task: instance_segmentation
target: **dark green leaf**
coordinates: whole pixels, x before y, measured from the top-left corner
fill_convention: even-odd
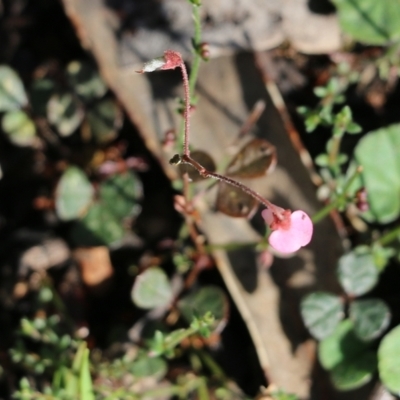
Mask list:
[[[364,354],[368,348],[368,344],[360,340],[354,333],[353,324],[350,320],[347,319],[339,323],[332,335],[324,339],[319,343],[318,354],[319,359],[323,367],[328,370],[332,370],[340,364],[345,361],[356,359],[360,354]]]
[[[9,67],[5,65],[0,65],[0,112],[5,111],[11,111],[16,110],[27,105],[28,101],[23,84],[21,80],[14,70]]]
[[[49,122],[55,126],[61,136],[69,136],[79,127],[84,117],[84,112],[81,106],[71,93],[67,93],[59,94],[57,93],[52,95],[47,105],[47,115]]]
[[[88,208],[92,200],[94,192],[93,187],[83,171],[77,167],[72,166],[65,170],[58,183],[56,191],[56,210],[60,219],[65,220],[71,220],[82,216]]]
[[[339,260],[338,269],[338,277],[341,284],[345,291],[350,295],[359,296],[365,294],[375,286],[378,280],[378,271],[374,264],[373,256],[370,253],[360,254],[354,251],[342,256]]]
[[[355,157],[357,164],[363,166],[362,178],[364,186],[366,187],[370,209],[369,214],[364,214],[369,221],[376,221],[383,224],[391,222],[399,217],[400,213],[400,124],[396,124],[369,133],[360,140],[355,150]]]
[[[382,382],[387,388],[389,390],[397,395],[400,395],[400,325],[393,329],[385,336],[380,344],[378,351],[378,364],[379,374]]]
[[[91,132],[97,143],[106,143],[112,140],[117,136],[118,132],[122,125],[122,113],[116,102],[110,99],[106,99],[96,104],[88,111],[87,116],[88,123],[90,127]]]
[[[55,89],[55,83],[50,79],[44,78],[42,79],[38,79],[34,81],[31,87],[30,94],[31,103],[34,113],[38,115],[45,116],[47,112],[47,104],[49,100]]]
[[[372,378],[377,368],[377,359],[376,354],[371,351],[368,351],[350,360],[346,360],[331,370],[330,375],[334,385],[337,389],[345,391],[348,390],[352,390],[360,387],[369,382]]]
[[[26,113],[22,111],[17,110],[8,112],[3,116],[2,123],[2,127],[3,131],[7,134],[10,141],[14,144],[20,146],[29,146],[34,144],[37,139],[36,134],[36,130],[35,126],[33,122]]]
[[[77,245],[84,246],[88,246],[111,245],[124,237],[125,231],[123,226],[120,220],[116,218],[109,208],[101,203],[95,203],[90,207],[88,212],[81,220],[76,222],[72,228],[71,233],[71,238]]]
[[[361,339],[367,341],[375,339],[389,326],[391,315],[388,307],[385,302],[379,299],[364,299],[362,300],[356,300],[350,304],[349,315],[350,319],[353,321],[355,334]]]
[[[322,339],[332,334],[334,331],[337,325],[343,317],[344,313],[343,303],[340,297],[324,292],[316,292],[308,295],[302,300],[300,308],[302,317],[305,324],[315,338]]]
[[[227,297],[223,290],[215,286],[206,286],[193,293],[186,296],[178,302],[178,307],[184,317],[188,323],[191,323],[194,317],[203,317],[208,311],[214,316],[217,323],[226,319],[229,310]]]
[[[396,41],[400,39],[400,27],[398,22],[400,19],[400,8],[398,0],[333,0],[338,10],[340,24],[343,30],[357,40],[366,44],[372,44],[379,45],[387,43],[391,41]]]
[[[164,306],[168,306],[172,300],[173,296],[171,285],[164,271],[159,268],[154,267],[148,269],[135,278],[136,279],[131,293],[132,299],[135,305],[141,308],[148,309]]]
[[[139,211],[139,207],[137,205],[138,200],[142,197],[142,186],[140,181],[136,175],[132,172],[126,172],[124,173],[114,175],[106,179],[100,186],[99,191],[99,195],[101,202],[109,211],[112,214],[119,220],[126,217],[134,215]]]

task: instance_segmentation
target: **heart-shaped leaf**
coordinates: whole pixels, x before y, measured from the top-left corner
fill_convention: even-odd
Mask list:
[[[57,93],[52,95],[47,105],[47,116],[50,123],[56,126],[58,131],[61,136],[69,136],[79,127],[84,117],[84,112],[81,106],[71,93]]]
[[[364,253],[360,254],[354,251],[340,257],[338,265],[338,277],[340,282],[346,293],[351,295],[360,296],[366,293],[374,287],[378,280],[378,271],[374,264],[373,256],[369,253]]]
[[[88,208],[93,199],[94,190],[90,182],[83,171],[77,167],[72,166],[65,170],[58,183],[56,191],[56,210],[59,218],[65,221],[75,219],[81,217]]]
[[[169,305],[173,298],[173,294],[171,286],[167,276],[163,270],[157,267],[152,267],[137,276],[131,293],[132,299],[135,305],[141,308],[148,309]]]
[[[385,302],[379,299],[363,299],[354,301],[350,304],[349,313],[349,318],[353,321],[355,334],[361,339],[367,341],[375,339],[389,326],[391,314],[389,309]]]
[[[77,94],[83,99],[87,102],[97,98],[101,98],[107,91],[107,87],[95,69],[89,64],[84,62],[77,61],[73,61],[68,64],[66,71],[69,83],[74,89]]]
[[[276,164],[277,159],[276,152],[276,148],[265,139],[255,138],[245,145],[235,156],[229,164],[226,170],[227,175],[243,178],[253,178],[262,176],[272,171]]]
[[[21,80],[14,70],[9,67],[5,65],[0,65],[0,112],[5,111],[11,111],[16,110],[27,105],[28,101],[23,84]]]
[[[303,299],[300,307],[303,320],[306,326],[315,338],[320,339],[327,337],[333,333],[337,325],[343,317],[344,313],[344,308],[343,303],[339,296],[324,292],[316,292],[310,294]]]
[[[117,136],[118,132],[122,125],[122,113],[116,102],[110,99],[106,99],[94,105],[87,113],[87,119],[91,132],[97,143],[105,143],[111,141]]]
[[[242,190],[238,188],[220,181],[218,184],[218,192],[216,202],[216,209],[221,212],[230,216],[235,217],[247,217],[252,215],[256,210],[258,206],[258,202],[251,196],[246,193]]]
[[[366,44],[372,44],[379,45],[387,43],[391,41],[396,41],[400,39],[400,27],[398,23],[400,16],[400,9],[398,0],[333,0],[338,10],[339,20],[343,31],[347,33],[357,40]]]
[[[362,182],[366,189],[370,208],[369,212],[363,214],[365,218],[372,222],[376,221],[383,224],[391,222],[398,218],[400,214],[400,124],[396,124],[369,133],[360,140],[355,150],[355,157],[357,164],[363,167],[362,178]]]
[[[21,146],[29,146],[35,143],[37,139],[36,134],[36,130],[35,126],[33,122],[26,113],[22,111],[17,110],[8,112],[3,116],[2,123],[2,127],[3,131],[7,134],[10,141],[16,145]]]
[[[399,325],[393,329],[385,336],[380,344],[378,351],[378,368],[380,377],[383,383],[387,388],[389,390],[397,395],[400,395],[400,325]]]

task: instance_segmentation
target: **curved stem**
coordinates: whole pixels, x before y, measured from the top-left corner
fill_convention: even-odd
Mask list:
[[[281,213],[283,209],[277,206],[276,206],[256,192],[238,181],[228,177],[207,170],[196,161],[189,156],[188,157],[185,153],[180,160],[182,162],[190,165],[197,170],[202,177],[207,178],[212,178],[238,188],[240,189],[254,198],[260,203],[264,205],[268,208],[272,210],[275,215],[279,218]]]
[[[380,245],[383,246],[387,245],[393,241],[400,238],[400,226],[397,226],[382,236],[382,237],[375,241],[375,243]]]

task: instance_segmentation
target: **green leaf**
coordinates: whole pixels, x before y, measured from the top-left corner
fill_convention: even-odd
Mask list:
[[[391,330],[382,340],[378,349],[378,368],[380,377],[382,382],[386,387],[389,390],[398,396],[400,395],[400,325]]]
[[[365,294],[375,286],[378,280],[378,271],[374,264],[373,256],[369,253],[359,254],[354,251],[340,257],[338,265],[338,278],[344,290],[350,295],[359,296]]]
[[[90,372],[89,351],[90,350],[86,348],[83,353],[80,371],[79,375],[80,397],[78,397],[82,400],[94,400],[95,398],[93,391],[93,386],[91,377]]]
[[[77,61],[73,61],[68,64],[66,71],[69,83],[74,89],[77,94],[87,102],[97,98],[101,98],[107,91],[107,87],[95,69],[89,64],[84,62]]]
[[[371,351],[369,351],[360,355],[356,358],[343,362],[334,368],[330,373],[331,378],[334,385],[337,389],[345,391],[348,390],[352,390],[360,387],[367,383],[372,379],[377,367],[377,359],[376,354]]]
[[[327,88],[319,86],[313,89],[314,93],[316,96],[321,98],[325,97],[328,93],[328,92]]]
[[[168,306],[172,300],[173,294],[171,286],[167,276],[164,271],[156,267],[152,267],[143,272],[136,279],[131,294],[134,304],[140,308],[149,309],[164,306]]]
[[[343,317],[344,313],[343,303],[340,297],[324,292],[316,292],[310,294],[303,299],[300,306],[301,313],[304,323],[314,337],[318,339],[322,339],[332,334],[334,331],[337,325]]]
[[[5,65],[0,65],[0,112],[5,111],[12,111],[20,108],[26,106],[28,102],[27,98],[23,84],[21,80],[14,70],[9,67]]]
[[[8,112],[3,116],[2,123],[2,127],[3,131],[7,134],[10,141],[14,144],[20,146],[29,146],[35,143],[37,139],[36,134],[36,130],[35,126],[33,122],[25,112],[17,110]]]
[[[69,136],[79,127],[84,117],[84,112],[80,104],[71,93],[57,93],[52,95],[47,105],[47,115],[49,122],[55,126],[61,136]]]
[[[361,132],[362,131],[362,127],[356,123],[352,122],[348,124],[347,129],[346,131],[350,134],[357,134]]]
[[[94,190],[90,182],[84,172],[77,167],[71,166],[65,170],[58,183],[56,191],[56,210],[59,218],[65,221],[72,220],[78,218],[84,214],[92,201]]]
[[[112,140],[117,136],[118,132],[122,125],[122,113],[116,102],[110,99],[106,99],[93,106],[87,113],[87,120],[91,130],[91,132],[98,144],[106,143]]]
[[[183,316],[189,324],[191,323],[195,317],[203,317],[208,311],[214,316],[217,323],[227,318],[227,316],[229,309],[229,304],[225,292],[220,288],[216,286],[206,286],[182,298],[177,305]]]
[[[88,212],[81,220],[76,222],[72,228],[71,233],[71,238],[77,245],[84,246],[89,246],[110,245],[122,239],[126,233],[121,222],[111,211],[107,206],[98,202],[91,206]]]
[[[318,348],[318,356],[322,366],[328,370],[332,370],[344,361],[354,359],[365,352],[368,348],[368,344],[360,340],[354,333],[353,324],[350,320],[346,319],[338,324],[333,334],[320,342]]]
[[[355,157],[357,164],[363,166],[362,179],[367,191],[370,210],[368,220],[385,224],[393,221],[399,217],[400,213],[400,124],[395,124],[369,133],[360,140],[355,150]]]
[[[315,164],[321,167],[328,167],[330,163],[328,154],[322,153],[324,154],[319,154],[315,159]]]
[[[131,371],[134,376],[138,378],[147,377],[153,377],[158,380],[164,377],[167,371],[167,365],[163,358],[157,357],[150,357],[146,355],[135,360],[132,366]]]
[[[33,109],[33,112],[38,115],[45,116],[47,112],[47,104],[49,100],[55,89],[55,84],[52,80],[47,78],[41,79],[36,79],[31,86],[30,95],[31,104]]]
[[[357,40],[366,44],[372,44],[379,45],[387,43],[391,41],[396,41],[400,39],[400,27],[398,22],[400,19],[400,4],[398,0],[332,0],[338,10],[340,24],[343,30]]]
[[[140,181],[136,175],[132,172],[124,172],[126,173],[116,174],[107,179],[100,185],[99,192],[99,196],[102,203],[117,219],[121,219],[133,215],[140,210],[137,206],[137,202],[142,196],[142,186]]]
[[[383,271],[389,262],[390,258],[394,256],[396,252],[393,248],[385,247],[382,246],[378,244],[374,244],[371,249],[375,265],[380,272]]]
[[[377,338],[389,325],[391,317],[391,314],[389,309],[385,302],[379,299],[365,299],[361,300],[356,300],[350,304],[349,313],[349,318],[353,321],[355,334],[361,339],[367,341]]]

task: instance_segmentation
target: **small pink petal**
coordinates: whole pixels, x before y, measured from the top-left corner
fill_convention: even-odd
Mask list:
[[[269,208],[262,210],[261,214],[267,225],[270,226],[274,220],[272,211]]]
[[[269,238],[269,243],[273,248],[282,253],[291,253],[296,251],[310,242],[313,232],[313,225],[311,220],[307,214],[301,210],[297,210],[291,214],[290,219],[291,223],[289,229],[278,229],[272,232]]]

